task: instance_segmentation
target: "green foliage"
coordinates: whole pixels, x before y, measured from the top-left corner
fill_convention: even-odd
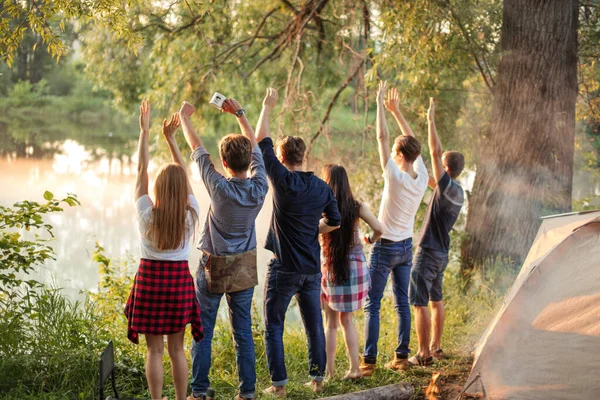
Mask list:
[[[65,43],[64,37],[68,30],[68,22],[77,17],[81,23],[93,22],[109,28],[122,39],[132,46],[135,42],[135,38],[127,28],[126,10],[134,1],[102,0],[93,2],[81,0],[74,1],[60,0],[42,0],[10,1],[6,0],[0,6],[0,60],[4,60],[10,66],[15,60],[15,56],[22,48],[22,44],[28,35],[36,38],[31,47],[34,51],[39,45],[44,45],[53,58],[60,59],[68,50],[68,43]]]
[[[40,282],[25,277],[35,269],[49,259],[55,259],[55,253],[49,245],[52,235],[52,226],[43,220],[43,215],[62,211],[62,205],[76,206],[80,204],[76,197],[70,194],[61,200],[55,199],[53,194],[47,191],[43,194],[46,202],[41,204],[33,201],[24,201],[16,203],[12,207],[0,206],[0,310],[8,313],[16,303],[23,307],[23,312],[30,310],[31,304],[37,294],[36,290],[43,286]],[[49,238],[42,237],[38,232],[45,233]],[[24,231],[33,231],[27,236]]]
[[[148,398],[144,373],[145,349],[143,342],[137,346],[128,341],[126,336],[127,324],[123,311],[131,286],[136,264],[130,257],[120,261],[109,260],[100,244],[96,244],[93,259],[99,266],[100,278],[97,290],[89,293],[84,302],[70,302],[59,290],[46,287],[41,288],[37,297],[27,307],[23,307],[24,298],[17,298],[7,303],[4,318],[0,322],[0,396],[6,399],[91,399],[97,396],[99,355],[110,339],[115,342],[118,391],[124,397]],[[459,385],[465,380],[470,368],[470,349],[493,313],[500,305],[506,286],[499,283],[511,281],[514,273],[500,265],[488,268],[485,274],[475,274],[482,284],[466,288],[461,277],[457,253],[453,251],[447,272],[444,289],[447,312],[444,348],[448,357],[436,366],[443,376]],[[343,341],[340,333],[337,350],[336,377],[328,382],[322,395],[331,395],[356,391],[396,382],[401,379],[414,385],[417,397],[422,394],[421,389],[430,379],[430,369],[415,368],[399,374],[379,367],[372,378],[354,382],[344,382],[340,378],[348,365]],[[238,386],[233,342],[227,315],[223,314],[219,316],[213,340],[213,365],[210,378],[220,397],[233,397]],[[286,323],[285,336],[286,365],[289,377],[288,394],[289,399],[314,398],[319,396],[302,385],[307,380],[306,361],[306,338],[302,329],[298,329],[298,320]],[[382,364],[394,356],[396,319],[391,296],[386,295],[382,301],[380,351]],[[264,398],[259,391],[270,384],[266,359],[259,305],[254,304],[253,329],[257,358],[257,398]],[[165,373],[164,394],[171,397],[174,393],[168,357],[165,353]],[[358,328],[364,324],[363,314],[359,312],[354,319]],[[192,338],[188,331],[185,342],[187,357]],[[44,198],[50,202],[56,201],[51,193],[45,193]],[[416,335],[413,331],[411,347],[416,347]],[[501,280],[489,280],[495,276],[503,276]],[[459,247],[453,241],[453,248]]]
[[[15,154],[20,157],[32,156],[40,157],[60,151],[60,147],[66,139],[76,140],[94,154],[108,153],[115,156],[130,155],[134,147],[137,129],[136,121],[110,109],[106,92],[94,91],[90,83],[84,80],[77,64],[63,63],[62,67],[52,70],[48,76],[52,81],[43,78],[39,82],[21,81],[8,85],[6,97],[0,99],[0,154]]]

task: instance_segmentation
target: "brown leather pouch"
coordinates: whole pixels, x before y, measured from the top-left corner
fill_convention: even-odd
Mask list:
[[[254,249],[247,252],[231,255],[221,256],[209,255],[204,267],[207,284],[207,290],[212,293],[231,293],[241,291],[258,285],[257,266],[257,251]]]

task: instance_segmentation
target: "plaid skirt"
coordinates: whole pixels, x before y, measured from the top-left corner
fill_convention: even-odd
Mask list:
[[[168,261],[141,259],[139,267],[135,277],[132,289],[124,310],[126,316],[128,320],[128,338],[134,343],[139,344],[139,334],[166,335],[177,333],[185,329],[188,323],[192,325],[192,334],[195,341],[200,341],[203,336],[199,304],[196,298],[194,283],[187,261]]]
[[[349,253],[349,261],[350,277],[343,285],[335,285],[330,279],[327,271],[322,269],[322,278],[321,291],[324,299],[332,310],[340,312],[352,312],[362,308],[364,299],[367,297],[370,285],[370,277],[365,255],[362,249]]]

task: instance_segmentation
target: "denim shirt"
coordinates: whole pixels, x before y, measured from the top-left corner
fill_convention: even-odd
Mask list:
[[[258,146],[253,147],[250,167],[251,177],[243,179],[234,177],[227,179],[216,170],[206,149],[201,146],[192,153],[191,158],[198,163],[201,175],[211,200],[206,220],[199,243],[198,248],[212,255],[222,255],[235,254],[252,250],[256,247],[256,237],[255,220],[261,209],[268,191],[268,185],[264,163]]]

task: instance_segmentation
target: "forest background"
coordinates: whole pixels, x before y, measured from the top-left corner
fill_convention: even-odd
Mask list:
[[[527,250],[543,215],[600,207],[597,188],[574,198],[573,176],[584,173],[595,186],[600,182],[600,67],[600,6],[597,2],[492,0],[358,1],[340,0],[194,1],[4,1],[0,8],[0,155],[9,158],[45,158],[60,152],[65,140],[74,140],[99,157],[111,156],[129,164],[135,163],[137,105],[143,97],[151,99],[155,127],[185,99],[198,107],[193,119],[210,151],[216,155],[219,137],[238,130],[234,120],[222,116],[207,104],[214,90],[239,100],[252,118],[258,116],[265,87],[278,87],[281,99],[271,124],[273,135],[300,135],[309,144],[308,167],[317,172],[324,163],[337,162],[347,167],[356,196],[378,208],[382,186],[375,144],[375,86],[380,78],[399,88],[403,113],[422,143],[426,143],[426,110],[429,96],[437,100],[436,122],[445,148],[463,151],[468,162],[465,176],[475,183],[469,193],[468,209],[453,232],[452,259],[445,288],[448,302],[448,347],[451,357],[440,366],[449,388],[461,386],[469,367],[469,351],[503,296]],[[93,398],[97,385],[96,358],[108,339],[116,339],[120,369],[120,387],[125,394],[144,396],[143,351],[123,340],[124,319],[120,311],[130,283],[132,260],[109,261],[99,245],[94,256],[103,276],[98,289],[81,304],[74,304],[44,282],[23,279],[23,273],[39,267],[53,254],[44,239],[26,240],[19,233],[23,228],[51,230],[41,217],[66,205],[77,206],[77,199],[68,196],[63,204],[48,192],[43,203],[26,202],[14,207],[2,206],[3,226],[1,282],[3,308],[0,373],[0,394],[8,398]],[[214,383],[224,393],[234,392],[233,347],[225,329],[216,339]],[[402,375],[381,371],[372,379],[355,385],[334,381],[326,391],[332,394],[404,380],[414,383],[419,393],[430,372],[418,369]],[[305,348],[303,336],[291,327],[286,337],[295,391],[300,398],[311,395],[302,388]],[[260,383],[265,387],[267,378],[261,335],[261,321],[257,310],[256,329]],[[168,154],[157,129],[152,131],[154,157],[167,161]],[[391,302],[385,309],[390,339],[395,324]],[[389,119],[392,135],[400,132]],[[343,366],[343,347],[339,347],[339,359]],[[392,339],[385,350],[391,355]],[[416,221],[420,223],[425,202]]]

